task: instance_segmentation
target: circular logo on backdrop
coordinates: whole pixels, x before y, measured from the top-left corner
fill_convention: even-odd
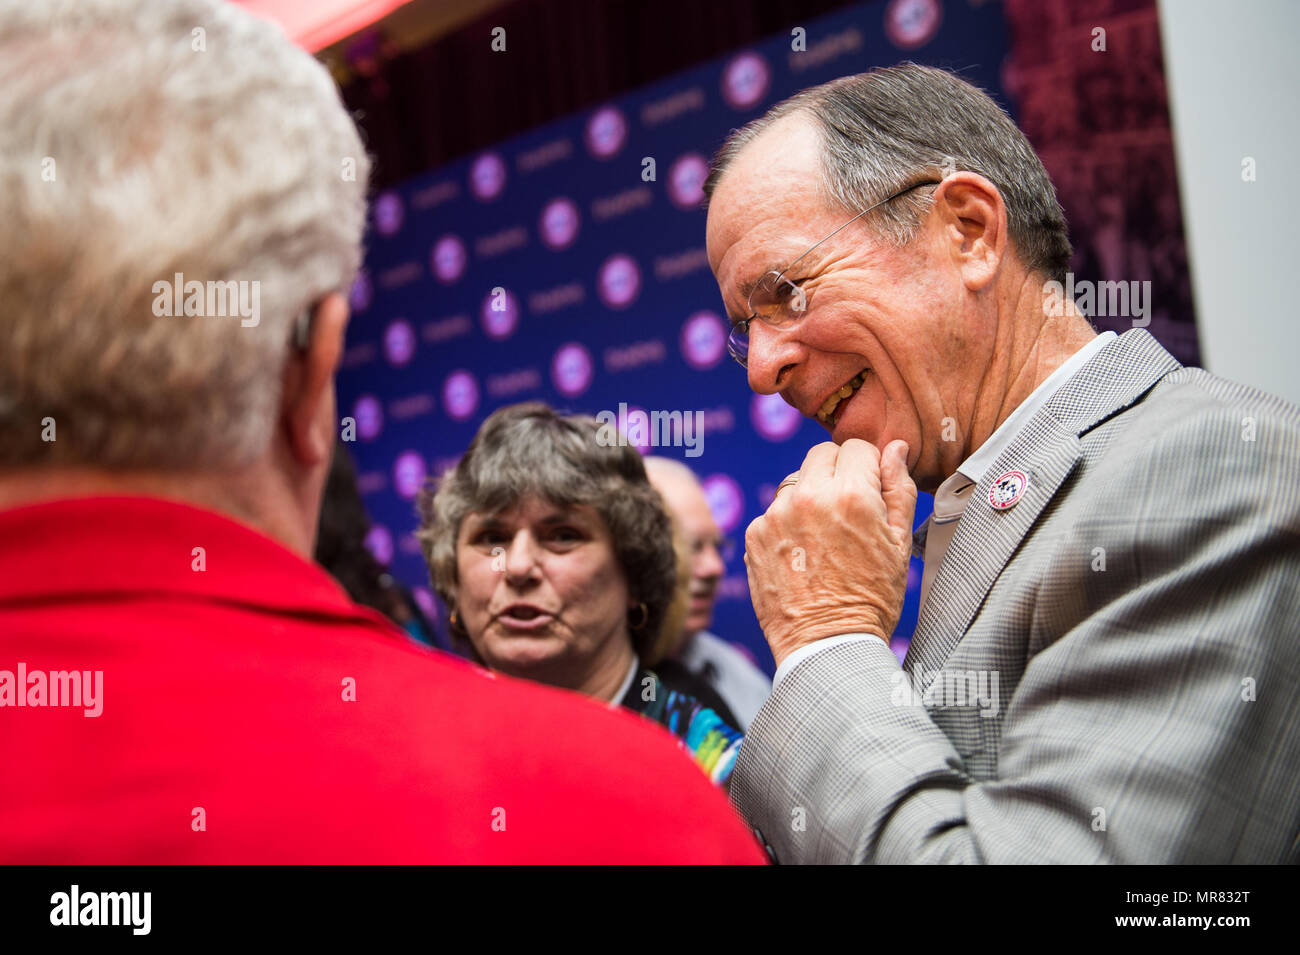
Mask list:
[[[373,208],[373,212],[375,227],[380,234],[387,236],[396,233],[401,227],[404,217],[404,208],[400,198],[395,192],[387,192],[376,198]]]
[[[510,336],[518,326],[520,315],[520,307],[517,297],[507,290],[501,288],[501,296],[491,291],[483,302],[480,313],[481,323],[486,335],[495,340],[501,340]]]
[[[431,270],[436,278],[445,284],[455,283],[463,274],[468,263],[468,252],[464,243],[457,235],[449,234],[437,240],[433,247],[430,258]]]
[[[373,288],[367,273],[363,270],[358,272],[349,292],[349,302],[353,311],[364,311],[371,303],[373,296]]]
[[[760,101],[766,93],[770,83],[771,71],[765,59],[754,52],[745,52],[734,58],[725,68],[722,79],[722,94],[727,103],[735,109],[746,109],[752,107]]]
[[[378,436],[382,429],[384,424],[382,405],[377,397],[370,395],[363,395],[356,400],[353,409],[353,417],[356,421],[357,433],[360,438],[367,441],[372,440]]]
[[[728,475],[719,473],[705,477],[702,484],[713,518],[724,533],[730,533],[741,523],[744,509],[743,495],[739,484]]]
[[[609,307],[619,309],[624,308],[631,304],[638,295],[641,283],[640,272],[635,260],[626,254],[617,254],[605,260],[599,271],[597,285],[598,292],[603,302]]]
[[[557,251],[565,249],[575,241],[580,224],[580,215],[577,205],[568,198],[561,197],[552,200],[544,207],[539,220],[539,232],[545,246],[552,250]]]
[[[376,524],[372,526],[364,539],[364,545],[381,565],[387,565],[392,561],[394,550],[394,542],[390,531],[383,525]]]
[[[929,42],[937,32],[942,18],[942,11],[938,0],[892,0],[885,12],[884,24],[887,35],[897,48],[908,50],[919,48]]]
[[[393,483],[394,489],[398,495],[406,499],[413,499],[418,493],[424,482],[427,473],[425,463],[422,456],[417,451],[407,451],[398,455],[393,465]]]
[[[676,160],[670,168],[668,182],[670,199],[679,209],[697,209],[704,200],[703,184],[708,174],[708,164],[704,157],[697,153],[689,153]]]
[[[499,154],[493,153],[485,153],[476,159],[470,168],[470,186],[473,193],[478,199],[487,201],[498,197],[505,187],[507,174],[506,164]]]
[[[399,319],[389,324],[384,335],[384,348],[385,354],[390,363],[396,366],[406,365],[414,355],[416,347],[416,336],[413,328],[407,320]]]
[[[683,356],[688,365],[697,370],[706,370],[715,366],[724,357],[727,335],[727,326],[719,316],[710,311],[700,311],[691,315],[683,325],[680,338],[680,345]]]
[[[593,380],[594,366],[590,353],[584,346],[574,341],[561,346],[556,352],[551,363],[551,375],[553,384],[559,392],[567,397],[573,397],[585,391]]]
[[[783,441],[792,436],[801,426],[803,418],[799,411],[785,402],[779,394],[762,395],[757,393],[751,400],[751,420],[760,436],[772,441]]]
[[[612,106],[607,106],[596,111],[587,122],[584,137],[587,148],[594,157],[601,159],[610,158],[620,150],[626,141],[627,133],[627,124],[622,112]]]
[[[450,374],[444,383],[442,391],[443,404],[448,414],[453,420],[462,421],[473,415],[479,405],[479,387],[473,374],[465,370],[457,370]]]

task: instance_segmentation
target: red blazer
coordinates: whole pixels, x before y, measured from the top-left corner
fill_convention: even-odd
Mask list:
[[[254,529],[189,505],[146,498],[88,498],[0,510],[0,863],[195,863],[554,862],[760,863],[766,860],[725,799],[664,731],[631,714],[573,694],[492,675],[451,657],[414,647],[389,621],[352,603],[328,574]]]

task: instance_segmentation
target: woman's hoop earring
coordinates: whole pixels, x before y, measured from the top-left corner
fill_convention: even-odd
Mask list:
[[[629,625],[632,630],[639,630],[645,627],[648,622],[649,613],[647,604],[641,601],[637,607],[641,614],[640,621],[634,624],[629,621]]]

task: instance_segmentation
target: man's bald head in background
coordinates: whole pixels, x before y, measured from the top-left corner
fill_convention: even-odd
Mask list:
[[[690,562],[689,602],[684,626],[683,641],[706,629],[711,623],[718,585],[726,569],[720,550],[721,535],[699,480],[690,468],[678,461],[659,457],[646,457],[644,461],[650,481],[663,497],[668,509],[685,541]]]

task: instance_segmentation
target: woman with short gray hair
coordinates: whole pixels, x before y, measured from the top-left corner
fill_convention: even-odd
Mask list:
[[[742,735],[696,699],[665,686],[651,669],[662,626],[674,596],[677,572],[670,521],[635,449],[603,440],[602,425],[593,417],[560,415],[541,402],[501,408],[486,420],[460,462],[420,496],[421,526],[417,534],[430,566],[433,585],[450,610],[452,630],[467,640],[480,661],[495,671],[580,692],[641,713],[671,729],[715,782],[726,784],[739,749]]]

